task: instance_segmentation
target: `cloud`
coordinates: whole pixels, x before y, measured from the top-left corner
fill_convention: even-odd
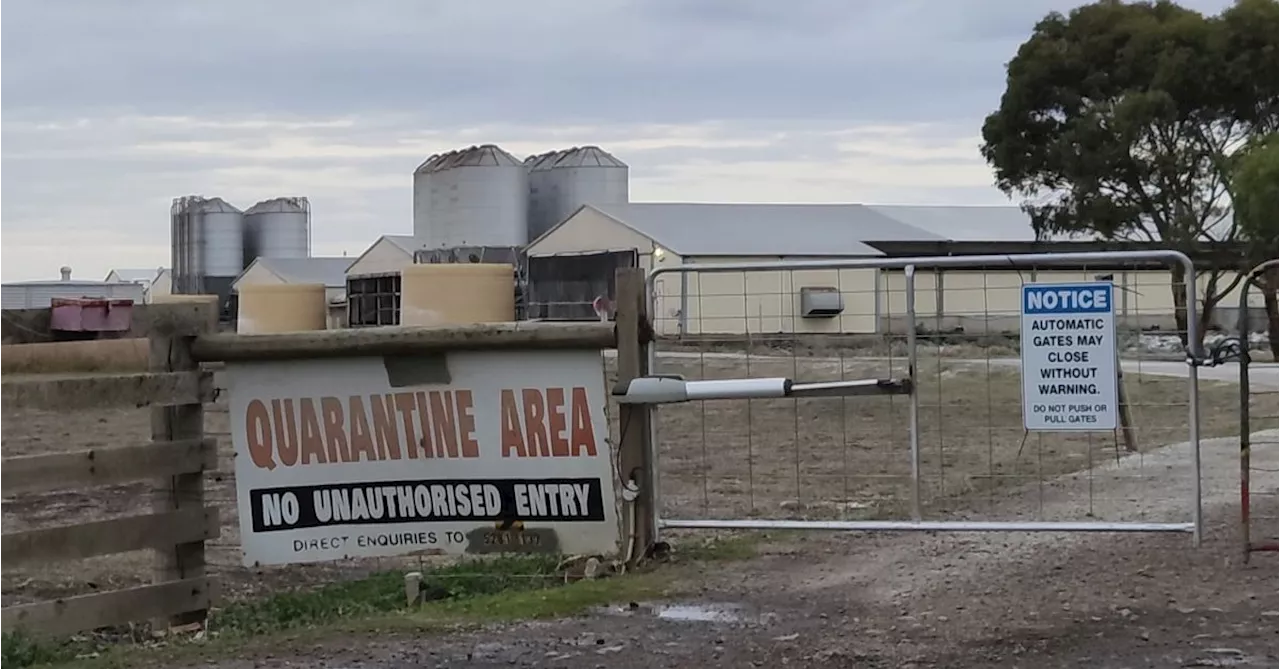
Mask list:
[[[411,170],[432,152],[492,141],[519,155],[580,144],[599,144],[632,165],[634,199],[709,201],[826,201],[1002,203],[976,150],[978,128],[1003,89],[1003,65],[1043,13],[1072,6],[1061,0],[987,0],[979,4],[904,0],[891,3],[850,3],[845,0],[573,0],[465,2],[386,0],[328,4],[290,0],[187,3],[155,0],[9,0],[2,29],[3,278],[52,277],[63,263],[90,277],[116,266],[168,264],[168,206],[172,197],[192,193],[222,196],[241,206],[279,195],[306,195],[313,201],[315,253],[360,253],[376,235],[411,230]],[[1203,0],[1201,10],[1218,11],[1227,0]]]

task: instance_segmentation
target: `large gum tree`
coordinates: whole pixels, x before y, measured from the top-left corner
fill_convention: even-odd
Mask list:
[[[1105,0],[1043,18],[1007,66],[1007,84],[998,109],[984,120],[982,154],[995,171],[997,185],[1010,196],[1020,198],[1039,236],[1066,234],[1114,240],[1148,241],[1185,251],[1208,241],[1238,241],[1241,233],[1232,213],[1233,157],[1253,139],[1274,130],[1277,122],[1277,0],[1240,0],[1220,15],[1208,17],[1166,1],[1134,3]],[[1241,281],[1237,272],[1213,267],[1202,272],[1199,332],[1204,333],[1214,306]],[[1185,273],[1175,266],[1171,285],[1179,331],[1186,333]]]

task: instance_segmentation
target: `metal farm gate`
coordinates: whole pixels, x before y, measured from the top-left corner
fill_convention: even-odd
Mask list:
[[[1172,532],[1189,534],[1198,543],[1202,526],[1200,350],[1197,328],[1195,267],[1186,255],[1171,250],[672,265],[650,271],[646,288],[655,337],[648,345],[649,375],[652,404],[650,456],[656,470],[645,484],[656,505],[654,529],[793,529],[884,531]],[[1106,366],[1118,376],[1118,425],[1107,430],[1029,431],[1023,425],[1019,351],[1023,284],[1108,283],[1115,292],[1116,353]],[[1218,404],[1235,407],[1235,389],[1211,396],[1215,429],[1235,430],[1217,420]],[[1186,290],[1171,298],[1171,277],[1181,276]],[[676,297],[673,284],[690,287]]]
[[[1220,363],[1237,360],[1239,367],[1240,528],[1244,559],[1247,563],[1252,552],[1277,552],[1277,523],[1280,518],[1280,496],[1277,491],[1277,373],[1276,359],[1269,364],[1255,359],[1258,349],[1272,345],[1273,330],[1269,311],[1274,308],[1277,287],[1276,274],[1280,267],[1280,260],[1273,259],[1259,265],[1248,272],[1241,285],[1236,336],[1223,340],[1213,351],[1213,360]],[[1254,289],[1264,294],[1264,302],[1271,302],[1273,306],[1263,309],[1262,318],[1257,320],[1249,298]],[[1263,341],[1253,342],[1255,332],[1261,333]]]

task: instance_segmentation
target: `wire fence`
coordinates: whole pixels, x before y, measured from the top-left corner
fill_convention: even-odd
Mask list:
[[[654,277],[653,319],[661,339],[653,373],[679,374],[690,380],[782,376],[801,382],[908,378],[908,353],[916,347],[916,407],[903,395],[702,401],[657,408],[662,517],[683,519],[912,520],[918,498],[925,519],[959,518],[990,521],[1093,521],[1169,523],[1189,518],[1196,494],[1196,465],[1188,441],[1192,414],[1185,352],[1171,272],[1148,261],[1111,261],[1092,264],[919,269],[915,277],[914,318],[908,315],[907,279],[901,269],[812,269],[667,273]],[[1021,286],[1027,283],[1061,284],[1110,280],[1114,284],[1120,383],[1126,430],[1029,432],[1024,429],[1019,355]],[[1236,435],[1239,394],[1233,384],[1207,380],[1200,385],[1201,436],[1208,438]],[[1210,344],[1236,325],[1234,274],[1214,276],[1221,302],[1200,324]],[[917,411],[918,470],[914,471],[909,427],[911,411]],[[1200,276],[1202,295],[1210,277]]]

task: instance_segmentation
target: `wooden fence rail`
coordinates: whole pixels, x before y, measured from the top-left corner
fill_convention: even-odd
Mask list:
[[[151,325],[149,372],[140,374],[96,375],[71,378],[4,380],[1,396],[6,409],[80,410],[103,407],[152,407],[152,442],[144,444],[5,458],[0,466],[0,482],[6,494],[101,486],[141,480],[154,480],[151,512],[124,517],[4,533],[0,543],[0,557],[7,566],[64,561],[148,549],[156,550],[158,558],[153,584],[0,608],[0,625],[6,632],[18,629],[38,634],[57,635],[151,619],[180,624],[203,620],[216,597],[217,583],[205,575],[205,542],[220,536],[219,510],[204,503],[204,474],[217,464],[216,441],[203,433],[203,405],[214,398],[212,374],[200,370],[190,350],[197,336],[214,331],[217,313],[207,304],[184,304],[166,312]]]

